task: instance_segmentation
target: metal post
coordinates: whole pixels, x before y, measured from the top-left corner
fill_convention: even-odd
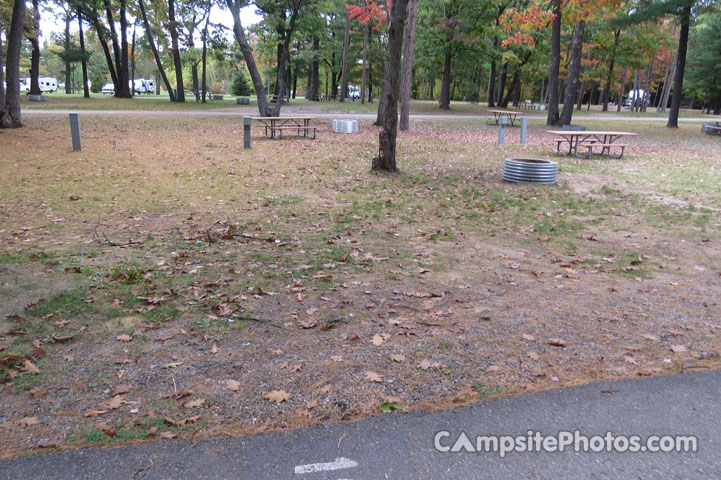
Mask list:
[[[251,117],[243,116],[244,134],[244,148],[251,148]]]
[[[526,139],[528,123],[528,119],[526,117],[522,117],[521,120],[521,129],[520,144],[526,145]]]
[[[72,141],[72,145],[73,151],[81,151],[81,142],[79,126],[79,115],[76,113],[70,113],[69,118],[71,130]]]
[[[506,126],[507,122],[507,118],[505,117],[501,117],[499,121],[499,125],[498,142],[499,145],[504,144]]]

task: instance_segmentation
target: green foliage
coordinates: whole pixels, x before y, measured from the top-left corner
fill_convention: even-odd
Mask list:
[[[702,100],[716,100],[721,97],[721,34],[721,14],[714,14],[706,17],[703,22],[694,29],[691,35],[690,48],[687,68],[686,87],[698,94]]]
[[[231,89],[231,93],[236,96],[247,96],[251,94],[252,90],[244,72],[240,71],[236,76],[233,82]]]

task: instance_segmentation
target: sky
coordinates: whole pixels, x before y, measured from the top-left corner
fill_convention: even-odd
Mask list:
[[[55,16],[49,10],[41,8],[41,42],[48,41],[52,32],[63,32],[65,27],[61,15]],[[221,10],[218,6],[213,6],[211,10],[211,23],[221,24],[232,29],[233,25],[232,15],[226,10]],[[262,18],[256,14],[256,10],[254,5],[249,5],[241,10],[240,15],[243,26],[247,28],[249,26],[259,22]],[[77,32],[77,20],[71,24],[71,32]]]

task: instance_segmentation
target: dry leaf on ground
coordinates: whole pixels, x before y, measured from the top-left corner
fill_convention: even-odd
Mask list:
[[[34,416],[30,417],[25,417],[21,419],[18,423],[20,427],[26,427],[34,425],[38,425],[40,423],[38,418]]]
[[[366,371],[365,373],[365,377],[367,381],[379,383],[383,380],[382,376],[375,372],[371,371]]]
[[[271,402],[280,403],[291,399],[291,395],[287,392],[283,390],[274,390],[268,393],[263,397]]]
[[[239,390],[240,386],[240,382],[236,380],[230,379],[226,381],[226,385],[227,389],[233,392],[237,392]]]

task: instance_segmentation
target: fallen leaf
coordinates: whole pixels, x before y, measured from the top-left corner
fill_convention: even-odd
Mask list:
[[[386,340],[380,335],[379,334],[375,334],[372,338],[371,343],[376,346],[380,346],[385,343]]]
[[[400,363],[400,362],[404,362],[406,359],[406,357],[404,355],[400,354],[391,354],[389,357],[392,361]]]
[[[383,381],[382,376],[375,372],[371,371],[366,371],[365,373],[365,377],[367,381],[379,383]]]
[[[329,394],[332,390],[332,385],[330,384],[328,384],[320,388],[315,392],[320,395],[324,395]]]
[[[496,365],[492,365],[486,368],[486,372],[496,372],[500,371],[501,368],[498,366]]]
[[[219,349],[216,343],[214,342],[211,347],[210,352],[211,354],[215,354],[218,353]]]
[[[43,398],[47,396],[48,392],[39,388],[40,387],[35,387],[30,390],[29,389],[29,394],[34,398]]]
[[[131,336],[126,334],[122,334],[117,336],[116,339],[117,340],[121,342],[128,342],[132,341],[132,337]]]
[[[107,435],[109,437],[115,437],[117,434],[116,430],[111,426],[103,423],[96,423],[93,427],[101,431]]]
[[[119,408],[124,402],[122,395],[118,395],[114,396],[105,402],[105,406],[106,405],[108,409],[113,410]]]
[[[179,361],[181,362],[171,362],[163,365],[162,368],[168,369],[173,368],[175,368],[183,364],[185,362]]]
[[[316,322],[313,320],[307,320],[305,321],[298,321],[298,326],[299,326],[303,329],[310,329],[316,326]]]
[[[226,303],[221,303],[216,305],[211,309],[214,314],[220,316],[228,316],[232,314],[233,310],[232,306]]]
[[[432,362],[428,359],[424,359],[418,364],[418,368],[422,370],[437,369],[441,369],[445,367],[444,363],[438,362]]]
[[[624,361],[630,364],[637,365],[638,363],[633,357],[629,355],[626,355],[622,358],[624,358]]]
[[[236,380],[230,379],[226,381],[226,385],[227,389],[233,392],[235,392],[239,390],[240,386],[240,382]]]
[[[105,410],[90,410],[82,414],[83,417],[89,418],[93,418],[107,413],[109,411]]]
[[[317,400],[313,400],[306,403],[305,406],[306,409],[311,410],[319,406],[319,402]]]
[[[125,384],[120,384],[115,387],[111,392],[111,396],[114,396],[123,394],[127,393],[132,389],[132,385],[128,383],[123,383]]]
[[[343,360],[342,356],[338,355],[334,355],[330,357],[331,359],[332,360],[336,362],[342,362]]]
[[[170,332],[161,335],[155,338],[155,340],[160,342],[164,342],[173,338],[176,334],[175,332]]]
[[[539,354],[533,351],[531,351],[526,354],[526,356],[529,358],[533,360],[538,360],[539,358]]]
[[[287,392],[283,390],[274,390],[267,393],[264,397],[266,400],[277,403],[281,403],[291,399],[291,395]]]
[[[642,334],[641,337],[652,341],[659,341],[660,339],[657,335],[651,334]]]
[[[560,338],[553,338],[555,339],[550,339],[548,343],[550,345],[558,347],[566,347],[566,344],[564,340]]]
[[[687,352],[687,348],[685,346],[681,345],[672,345],[670,348],[671,351],[675,353],[682,353]]]
[[[166,431],[167,432],[163,432],[160,434],[160,438],[168,439],[172,439],[178,436],[178,434],[179,433]]]
[[[41,370],[29,360],[24,360],[24,365],[22,369],[23,370],[31,374],[37,374],[41,373]]]
[[[195,400],[190,400],[183,403],[182,406],[187,409],[198,407],[204,404],[206,400],[207,399],[197,399]]]
[[[18,423],[18,425],[22,427],[26,427],[30,426],[37,425],[40,423],[38,418],[34,416],[30,417],[25,417],[21,419]]]
[[[295,364],[291,367],[290,368],[293,373],[301,372],[299,371],[301,371],[303,367],[302,364]]]
[[[37,445],[38,448],[54,448],[59,446],[61,442],[58,440],[52,439],[48,439],[50,440],[44,440],[40,441]]]
[[[529,341],[535,341],[535,339],[532,335],[528,334],[522,334],[522,338]]]

